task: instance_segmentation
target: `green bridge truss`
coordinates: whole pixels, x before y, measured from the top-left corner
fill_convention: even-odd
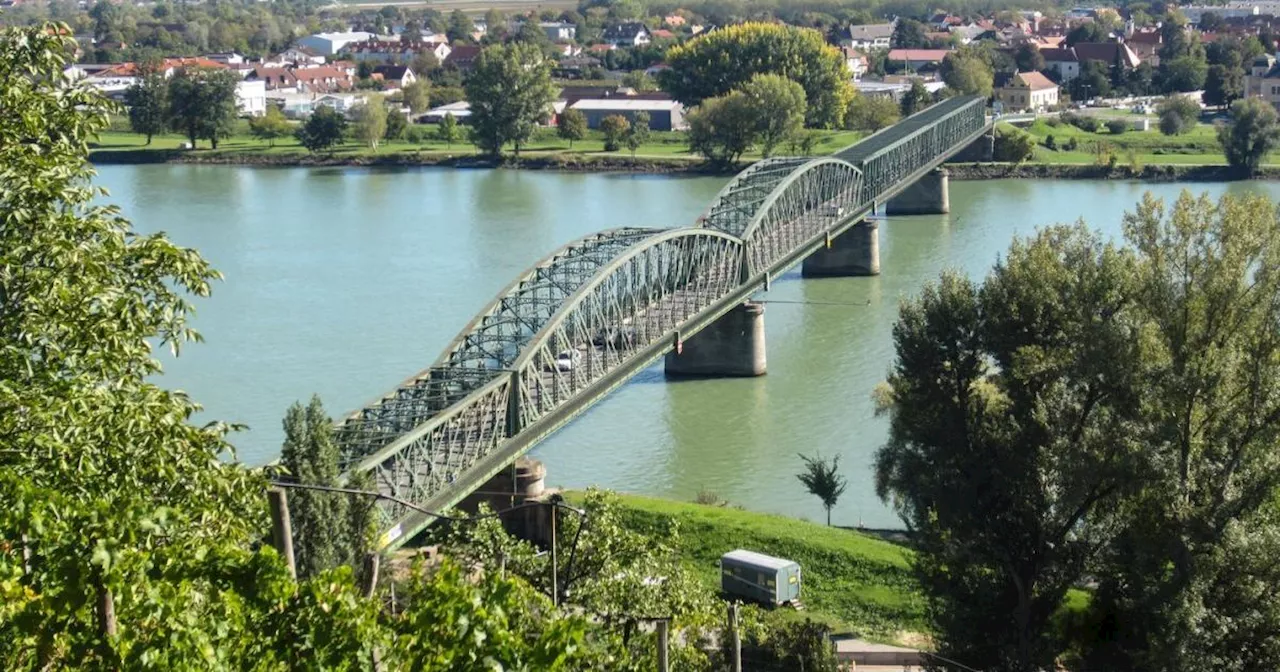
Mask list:
[[[695,226],[675,229],[621,228],[596,233],[563,246],[519,276],[461,330],[434,364],[339,422],[336,429],[345,472],[372,472],[381,492],[437,512],[455,505],[526,451],[620,385],[761,289],[770,277],[777,276],[874,211],[887,200],[990,130],[981,97],[956,97],[934,105],[831,156],[816,158],[773,158],[754,163],[725,185]],[[396,548],[433,521],[430,517],[388,500],[379,503],[383,547]],[[572,350],[573,366],[558,366],[557,358]]]

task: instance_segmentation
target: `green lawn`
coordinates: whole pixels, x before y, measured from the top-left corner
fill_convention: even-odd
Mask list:
[[[928,630],[924,614],[924,601],[910,567],[911,550],[869,535],[845,529],[828,527],[782,516],[629,495],[620,495],[628,526],[652,534],[664,529],[663,521],[673,518],[679,522],[678,549],[685,561],[710,588],[719,589],[719,571],[716,562],[724,552],[743,548],[794,560],[801,565],[804,579],[802,599],[808,609],[800,615],[831,623],[832,627],[881,640],[898,641]]]
[[[1153,125],[1150,131],[1128,131],[1114,135],[1103,128],[1094,134],[1065,123],[1053,126],[1045,119],[1041,119],[1021,129],[1031,134],[1037,143],[1035,161],[1046,164],[1093,164],[1098,161],[1097,148],[1102,145],[1110,148],[1120,165],[1132,165],[1135,161],[1141,165],[1227,165],[1216,136],[1216,130],[1211,124],[1197,124],[1189,133],[1173,136],[1164,136]],[[1265,165],[1280,164],[1280,152],[1268,156]],[[1074,150],[1067,150],[1063,147],[1074,139],[1077,146]],[[1045,146],[1051,135],[1056,149]]]
[[[381,144],[376,151],[355,142],[348,142],[336,148],[332,154],[337,157],[367,157],[405,155],[421,155],[432,157],[475,155],[476,149],[466,142],[455,143],[451,146],[433,139],[417,144],[400,140]],[[558,156],[590,158],[597,157],[629,157],[630,151],[604,152],[602,136],[594,132],[586,139],[575,142],[571,148],[568,142],[555,136],[554,131],[540,131],[528,145],[522,148],[522,155],[533,157]],[[308,152],[293,137],[277,140],[272,147],[245,134],[233,136],[220,142],[217,150],[211,150],[205,140],[197,144],[196,154],[208,156],[221,155],[250,157],[303,155]],[[148,146],[144,136],[122,131],[103,132],[93,147],[94,151],[129,152],[177,152],[186,138],[173,134],[156,136]],[[636,150],[636,158],[688,161],[698,161],[702,158],[689,152],[684,134],[679,132],[653,132],[649,141]],[[828,154],[853,143],[861,134],[853,131],[823,131],[813,150],[814,155]],[[759,158],[758,152],[743,158]],[[784,146],[775,153],[788,153]],[[428,131],[434,132],[434,127],[427,126]]]

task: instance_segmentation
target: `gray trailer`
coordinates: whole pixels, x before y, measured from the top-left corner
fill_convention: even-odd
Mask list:
[[[789,560],[773,557],[752,551],[739,549],[725,554],[720,559],[722,591],[729,595],[773,606],[799,602],[801,588],[801,570],[799,564]]]

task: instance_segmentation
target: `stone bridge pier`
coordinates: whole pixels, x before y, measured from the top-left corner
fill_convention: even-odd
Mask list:
[[[664,368],[668,377],[750,377],[764,375],[766,371],[766,360],[764,318],[764,307],[762,303],[748,301],[734,308],[697,334],[681,343],[678,352],[670,352],[665,357]]]
[[[885,214],[894,215],[949,214],[949,172],[943,168],[937,168],[922,177],[889,200]]]
[[[802,261],[802,277],[831,277],[872,276],[880,274],[878,223],[869,219],[856,224],[831,240],[828,246],[811,254]]]

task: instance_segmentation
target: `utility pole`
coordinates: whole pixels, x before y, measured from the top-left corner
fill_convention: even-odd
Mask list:
[[[738,602],[731,602],[728,607],[728,622],[730,638],[731,672],[742,672],[741,647],[741,641],[738,623]]]
[[[657,621],[658,649],[658,668],[659,672],[669,672],[669,653],[668,649],[669,641],[669,620],[663,619]]]
[[[297,576],[290,519],[286,492],[279,488],[272,488],[267,491],[271,518],[273,545],[286,563],[291,575],[295,580]]]
[[[550,543],[551,565],[551,582],[553,606],[558,606],[559,601],[558,580],[558,565],[556,531],[557,510],[555,501],[549,502],[550,518]]]

